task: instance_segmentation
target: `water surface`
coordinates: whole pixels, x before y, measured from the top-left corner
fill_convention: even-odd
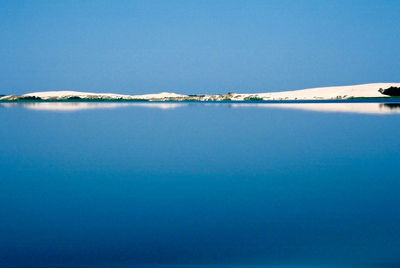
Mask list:
[[[398,171],[400,156],[400,107],[394,103],[312,104],[266,104],[114,103],[34,103],[0,105],[0,138],[2,142],[0,153],[0,266],[31,267],[133,267],[145,265],[154,266],[225,266],[308,267],[312,266],[347,267],[400,267],[400,178]]]

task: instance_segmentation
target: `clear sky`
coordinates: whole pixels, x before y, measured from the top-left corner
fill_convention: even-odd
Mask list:
[[[229,91],[250,92],[287,90],[321,86],[342,85],[377,82],[400,82],[400,0],[371,0],[330,0],[298,1],[286,0],[268,1],[232,0],[198,1],[116,1],[80,1],[3,0],[0,4],[0,94],[14,94],[42,90],[80,90],[104,92],[136,93],[170,91],[181,93],[224,93]]]

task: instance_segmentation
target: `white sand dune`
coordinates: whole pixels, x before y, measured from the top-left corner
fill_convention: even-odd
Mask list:
[[[47,91],[43,92],[35,92],[22,95],[28,97],[39,97],[45,100],[48,99],[60,98],[77,97],[83,98],[94,97],[104,97],[114,99],[141,99],[162,98],[180,97],[184,97],[187,95],[183,95],[174,93],[164,92],[155,94],[135,95],[120,94],[108,93],[92,93],[88,92],[68,91]]]
[[[97,96],[101,95],[102,96],[106,96],[112,98],[120,98],[129,97],[129,95],[118,94],[108,93],[91,93],[87,92],[69,91],[46,91],[44,92],[35,92],[22,95],[22,96],[39,97],[43,99],[56,98],[77,97]]]
[[[155,94],[135,95],[132,95],[134,98],[141,99],[162,98],[172,98],[187,97],[187,95],[178,94],[169,92],[163,92]]]
[[[324,87],[298,90],[266,93],[246,94],[237,94],[243,99],[244,97],[255,96],[262,98],[265,100],[314,100],[337,99],[359,98],[366,97],[389,97],[377,91],[381,88],[400,87],[400,83],[373,83],[371,84],[367,84],[347,86]]]
[[[366,98],[389,97],[379,92],[381,88],[385,89],[391,87],[400,87],[400,83],[372,83],[374,84],[369,84],[346,86],[325,87],[288,91],[263,93],[245,94],[241,94],[237,93],[233,94],[211,95],[205,95],[196,99],[200,101],[215,100],[224,100],[229,99],[233,101],[242,101],[252,97],[261,98],[264,100],[327,100],[338,99],[361,98]],[[22,95],[22,97],[39,97],[44,100],[64,100],[73,97],[78,97],[84,99],[101,99],[116,100],[120,99],[125,100],[131,100],[136,99],[157,101],[170,100],[174,100],[179,101],[194,98],[187,95],[165,92],[154,94],[134,95],[107,93],[95,93],[72,91],[47,91],[43,92],[35,92]],[[0,98],[0,100],[18,100],[18,96],[7,96]]]

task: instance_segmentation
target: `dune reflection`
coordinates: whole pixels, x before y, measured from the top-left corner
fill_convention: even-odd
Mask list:
[[[125,107],[136,107],[162,109],[162,110],[173,109],[190,105],[216,106],[228,106],[234,108],[259,108],[282,109],[289,109],[309,111],[333,113],[347,113],[370,114],[400,114],[400,103],[223,103],[188,103],[166,102],[162,103],[158,102],[88,102],[27,102],[25,103],[17,102],[15,103],[0,103],[0,107],[8,108],[15,107],[21,107],[32,110],[43,111],[48,111],[71,112],[84,110],[103,109],[113,109]]]
[[[347,113],[370,114],[400,114],[400,104],[396,103],[278,103],[244,103],[242,104],[232,104],[231,106],[235,108],[247,107],[258,108],[268,108],[291,109],[309,111],[321,112],[336,113]]]
[[[100,109],[113,109],[125,107],[141,107],[145,108],[168,109],[173,109],[184,106],[187,104],[177,103],[127,103],[105,102],[29,102],[25,103],[4,103],[0,106],[7,107],[21,107],[33,110],[46,111],[51,111],[70,112],[83,110]]]

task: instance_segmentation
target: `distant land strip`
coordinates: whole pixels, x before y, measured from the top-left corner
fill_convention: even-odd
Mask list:
[[[7,102],[30,101],[30,102],[41,101],[179,101],[204,101],[208,102],[217,101],[289,101],[338,100],[378,98],[391,98],[400,96],[400,83],[374,83],[358,85],[315,88],[289,91],[276,92],[254,93],[235,93],[231,92],[226,94],[213,94],[189,95],[165,92],[154,94],[134,95],[107,93],[95,93],[72,91],[52,91],[36,92],[19,95],[0,95],[0,102]]]

